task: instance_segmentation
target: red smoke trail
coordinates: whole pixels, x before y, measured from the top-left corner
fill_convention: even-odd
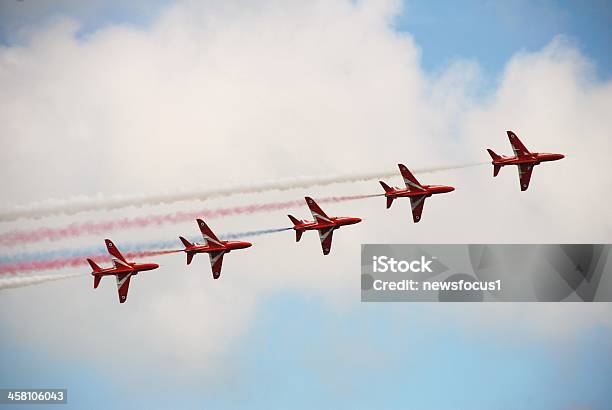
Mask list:
[[[117,220],[101,222],[89,222],[75,223],[62,227],[48,228],[44,227],[31,230],[16,230],[0,235],[0,246],[13,246],[19,244],[33,243],[45,240],[53,241],[85,235],[93,235],[106,234],[111,231],[157,226],[188,221],[198,218],[211,219],[234,215],[243,215],[280,210],[305,206],[304,199],[288,201],[213,209],[203,209],[195,211],[170,213],[131,218],[122,218]],[[317,199],[319,203],[339,202],[362,199],[379,196],[383,194],[367,195],[337,196]]]
[[[11,264],[4,264],[0,265],[0,275],[5,274],[13,274],[31,271],[35,271],[61,269],[69,267],[81,267],[85,270],[89,271],[90,269],[84,257],[69,257],[67,258],[61,258],[43,261],[34,261],[22,262]],[[161,250],[159,251],[151,251],[129,252],[124,255],[127,259],[156,256],[166,254],[180,252],[180,250]],[[95,260],[107,262],[111,259],[106,255],[98,255],[90,258]]]

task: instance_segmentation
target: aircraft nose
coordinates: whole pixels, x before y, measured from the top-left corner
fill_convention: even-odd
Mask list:
[[[565,155],[561,154],[552,153],[550,154],[545,154],[544,156],[544,160],[552,161],[559,160],[565,158]]]
[[[150,263],[149,266],[149,270],[151,270],[159,268],[159,264],[154,263]]]
[[[447,192],[452,192],[456,189],[455,188],[450,186],[448,187],[447,188]]]
[[[243,242],[243,246],[244,248],[248,248],[252,246],[252,243],[247,242]]]
[[[352,223],[354,224],[359,223],[363,220],[360,218],[354,217],[356,218],[352,218]]]

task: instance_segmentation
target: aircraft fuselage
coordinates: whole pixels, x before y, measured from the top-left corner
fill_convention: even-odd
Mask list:
[[[313,230],[318,230],[330,228],[338,229],[342,226],[355,224],[361,222],[361,218],[351,217],[330,217],[331,222],[321,223],[314,221],[305,221],[293,227],[294,230],[302,231]]]
[[[251,247],[253,245],[249,242],[239,241],[219,241],[223,244],[220,246],[215,244],[213,245],[196,244],[183,250],[186,252],[197,253],[203,253],[218,252],[222,251],[228,253],[232,250],[239,249],[243,249]]]
[[[421,185],[425,190],[411,190],[394,187],[392,191],[384,193],[386,197],[394,198],[405,197],[418,197],[423,196],[430,197],[434,194],[439,194],[452,192],[455,188],[450,186],[440,185]]]
[[[526,164],[537,165],[542,162],[546,162],[559,160],[565,157],[563,154],[549,153],[530,153],[530,155],[519,157],[502,156],[498,159],[494,159],[492,162],[493,165],[505,166],[508,165],[517,165]]]
[[[139,272],[152,270],[156,269],[160,266],[155,263],[130,263],[131,268],[125,267],[114,267],[106,268],[90,273],[94,276],[105,276],[122,274],[131,272],[133,276],[138,274]]]

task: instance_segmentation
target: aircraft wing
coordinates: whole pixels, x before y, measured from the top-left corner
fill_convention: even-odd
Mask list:
[[[197,222],[199,226],[202,236],[206,245],[222,245],[221,241],[220,241],[208,226],[202,219],[197,219]]]
[[[426,196],[422,195],[424,196],[416,196],[410,197],[412,211],[413,217],[413,221],[416,223],[420,221],[425,201]]]
[[[405,184],[408,191],[422,191],[426,190],[423,187],[405,165],[401,164],[398,164],[398,167],[403,178]]]
[[[332,219],[328,217],[325,213],[312,198],[309,197],[305,197],[306,202],[312,214],[314,219],[319,223],[330,223]]]
[[[526,148],[516,135],[511,131],[507,131],[508,138],[514,152],[515,156],[519,157],[524,157],[530,154],[529,150]]]
[[[131,277],[133,273],[129,272],[130,273],[122,273],[116,275],[117,284],[119,299],[120,303],[124,303],[127,299],[128,291]]]
[[[214,279],[218,279],[220,277],[223,259],[224,251],[215,251],[209,253],[209,256]]]
[[[525,191],[528,189],[532,172],[533,170],[533,165],[529,164],[520,164],[519,166],[518,164],[519,179],[520,183],[521,191]]]
[[[105,243],[107,248],[108,253],[112,256],[125,264],[128,264],[125,258],[124,257],[112,241],[108,239],[105,239]]]
[[[325,255],[329,254],[330,250],[331,250],[332,240],[334,228],[332,226],[331,228],[327,228],[318,230],[320,238],[323,254]]]

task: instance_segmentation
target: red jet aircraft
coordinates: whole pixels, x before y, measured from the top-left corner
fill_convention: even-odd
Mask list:
[[[184,251],[187,257],[187,266],[191,263],[193,256],[197,253],[208,253],[209,255],[214,280],[220,277],[223,259],[224,254],[236,249],[243,249],[253,246],[248,242],[219,240],[202,219],[196,219],[204,240],[203,244],[192,243],[183,237],[178,237],[185,246]]]
[[[406,188],[391,187],[382,181],[379,181],[385,191],[385,195],[387,202],[387,209],[391,207],[394,199],[400,197],[410,197],[413,219],[415,223],[420,221],[424,205],[425,199],[435,194],[446,193],[454,191],[454,187],[439,185],[423,185],[419,183],[412,173],[408,170],[406,166],[402,164],[398,164],[399,169],[405,183]]]
[[[296,231],[296,242],[299,242],[304,231],[311,230],[318,230],[324,256],[330,253],[332,241],[333,231],[345,225],[351,225],[361,222],[361,218],[351,217],[328,217],[325,213],[316,203],[311,197],[305,197],[306,202],[315,220],[313,221],[300,220],[288,214],[288,216],[294,225],[293,229]]]
[[[518,165],[519,179],[521,191],[526,191],[529,185],[533,167],[543,162],[559,160],[564,158],[564,155],[552,153],[535,153],[529,152],[513,131],[506,131],[515,155],[514,157],[504,156],[500,156],[490,149],[486,149],[492,158],[493,172],[493,177],[497,176],[502,166],[510,165]]]
[[[120,303],[126,302],[131,277],[142,271],[147,271],[157,269],[160,265],[153,263],[146,263],[140,264],[127,261],[111,240],[105,239],[106,246],[109,253],[112,257],[113,267],[102,269],[92,259],[87,259],[92,269],[92,274],[94,278],[94,289],[97,288],[103,276],[107,276],[112,275],[116,276],[119,299]]]

